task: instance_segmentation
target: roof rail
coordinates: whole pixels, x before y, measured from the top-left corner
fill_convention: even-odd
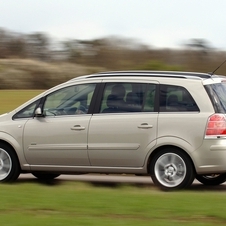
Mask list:
[[[171,75],[191,76],[203,78],[211,78],[211,75],[207,73],[191,72],[173,71],[111,71],[107,72],[101,72],[96,74],[107,74],[111,75],[116,74],[124,74],[128,73],[133,74],[148,74],[149,76],[164,75]]]
[[[211,78],[211,75],[207,73],[191,72],[187,72],[169,71],[138,71],[132,70],[134,71],[114,71],[102,72],[94,74],[82,76],[72,79],[73,80],[81,79],[85,79],[101,77],[107,77],[112,76],[116,77],[125,76],[135,76],[154,77],[159,77],[178,78],[182,78],[189,79],[187,78],[200,79],[206,79]]]

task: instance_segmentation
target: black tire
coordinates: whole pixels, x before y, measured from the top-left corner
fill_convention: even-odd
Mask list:
[[[186,188],[190,186],[194,180],[195,174],[193,165],[189,157],[179,149],[175,148],[165,148],[167,149],[163,149],[156,154],[151,161],[150,166],[150,173],[153,181],[155,185],[156,185],[161,189],[167,191],[175,190],[180,189]]]
[[[217,174],[201,175],[196,175],[196,179],[201,183],[208,186],[216,186],[221,184],[225,182],[226,180],[226,175],[225,173],[223,174]]]
[[[20,167],[18,159],[13,149],[8,145],[4,144],[0,144],[0,182],[12,182],[16,180],[20,174]]]
[[[37,178],[37,179],[45,181],[46,180],[52,180],[58,177],[59,175],[60,177],[60,174],[54,173],[39,172],[34,172],[31,174]]]

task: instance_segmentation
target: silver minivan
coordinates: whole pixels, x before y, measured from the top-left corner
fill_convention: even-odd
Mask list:
[[[226,182],[226,78],[203,73],[144,71],[119,71],[100,73],[78,77],[44,92],[11,112],[4,114],[0,116],[0,182],[13,182],[21,173],[31,173],[39,179],[46,180],[54,179],[61,174],[69,174],[92,173],[150,175],[154,183],[164,190],[172,190],[185,188],[191,185],[195,178],[205,185],[217,185]]]

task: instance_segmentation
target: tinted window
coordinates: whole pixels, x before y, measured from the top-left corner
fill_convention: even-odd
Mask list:
[[[139,83],[108,83],[105,87],[102,99],[100,111],[102,113],[107,113],[130,112],[143,112],[141,111],[153,112],[154,110],[154,104],[156,85],[154,84],[149,84],[151,85]]]
[[[86,114],[88,111],[89,107],[93,94],[96,85],[94,84],[80,84],[82,85],[69,86],[71,87],[64,88],[48,95],[44,104],[43,110],[45,115],[49,116],[58,115],[67,115],[82,114]]]
[[[226,111],[226,83],[224,82],[220,83],[219,83],[208,85],[205,86],[213,105],[216,112],[217,113],[225,113]]]
[[[160,111],[163,112],[168,112],[195,111],[199,111],[199,109],[197,105],[194,100],[190,94],[185,88],[180,86],[164,85],[160,85]]]

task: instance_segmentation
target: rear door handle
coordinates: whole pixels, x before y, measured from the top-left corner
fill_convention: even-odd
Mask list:
[[[76,125],[73,127],[71,127],[71,130],[85,130],[85,127],[84,127],[80,125]]]
[[[143,129],[148,129],[153,128],[153,125],[151,125],[147,123],[142,123],[142,124],[138,126],[138,128]]]

